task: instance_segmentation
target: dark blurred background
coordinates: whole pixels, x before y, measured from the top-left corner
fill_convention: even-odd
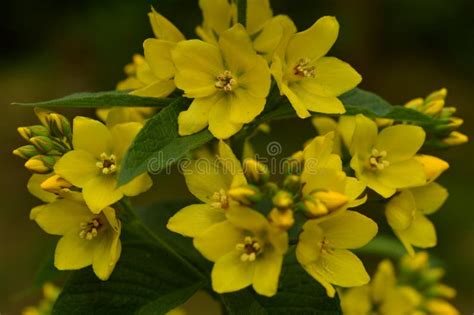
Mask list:
[[[29,208],[40,203],[28,194],[25,187],[29,174],[22,166],[22,161],[12,156],[11,151],[23,143],[16,131],[16,127],[35,124],[36,120],[30,108],[23,108],[10,105],[12,101],[35,101],[51,99],[80,91],[114,90],[116,82],[123,77],[123,67],[134,53],[141,52],[143,39],[153,36],[146,15],[152,4],[179,27],[189,37],[194,37],[194,27],[202,21],[196,0],[124,1],[107,0],[95,1],[24,0],[2,2],[0,25],[0,88],[1,172],[0,189],[2,204],[0,208],[0,311],[2,315],[19,313],[25,304],[35,300],[39,290],[32,285],[38,267],[54,244],[56,238],[47,236],[28,218]],[[292,17],[300,30],[309,26],[321,15],[336,15],[341,25],[340,37],[331,53],[350,63],[364,76],[362,87],[376,92],[395,104],[401,104],[412,98],[426,95],[433,90],[445,87],[449,89],[448,105],[458,106],[458,115],[466,120],[462,131],[472,137],[474,129],[474,112],[472,101],[474,97],[474,0],[360,0],[356,1],[272,0],[275,13],[285,13]],[[431,251],[444,260],[447,266],[446,282],[458,288],[458,296],[455,301],[462,314],[471,314],[474,310],[474,270],[474,209],[473,205],[474,149],[472,143],[439,153],[450,162],[452,168],[439,180],[450,190],[450,197],[443,209],[431,218],[436,222],[440,245]],[[173,197],[186,192],[182,179],[175,175],[167,176],[161,175],[156,178],[156,186],[140,202]],[[314,134],[308,121],[302,129],[274,128],[276,132],[273,136],[287,145],[284,150],[290,152],[309,136]],[[79,113],[93,116],[93,111],[68,111],[62,111],[71,117]],[[302,130],[289,135],[285,130]]]

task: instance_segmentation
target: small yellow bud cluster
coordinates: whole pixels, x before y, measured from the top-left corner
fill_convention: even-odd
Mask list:
[[[265,184],[269,180],[270,174],[267,166],[261,163],[254,159],[246,159],[243,163],[243,170],[246,177],[249,182],[254,184],[259,185]]]
[[[468,141],[468,137],[456,130],[463,124],[463,119],[453,116],[456,111],[456,107],[445,107],[445,105],[447,94],[447,89],[443,88],[428,95],[425,99],[421,98],[417,98],[410,101],[403,106],[416,110],[434,118],[445,120],[446,123],[436,127],[437,136],[440,140],[439,144],[443,146],[455,146],[463,144]]]
[[[30,143],[14,150],[13,154],[19,157],[27,160],[24,167],[35,173],[46,174],[51,172],[57,160],[65,153],[72,149],[71,141],[72,133],[69,121],[62,115],[42,109],[34,109],[42,125],[37,125],[26,127],[19,127],[18,132],[22,138]]]
[[[58,195],[64,192],[68,192],[73,186],[72,184],[63,178],[58,175],[53,175],[41,183],[40,187],[44,190],[48,192],[53,193]]]
[[[228,196],[234,200],[244,205],[251,205],[260,201],[262,196],[260,191],[258,187],[251,185],[243,185],[245,186],[240,186],[235,188],[231,188],[227,193]]]
[[[316,191],[304,197],[303,203],[305,212],[307,216],[311,218],[315,218],[323,216],[338,210],[342,207],[348,202],[348,198],[344,194],[332,191]]]

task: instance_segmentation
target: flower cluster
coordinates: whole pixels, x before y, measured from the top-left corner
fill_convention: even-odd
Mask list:
[[[62,236],[56,248],[55,265],[59,270],[72,270],[79,269],[92,265],[95,273],[101,280],[108,280],[120,256],[121,250],[120,234],[121,230],[121,223],[116,214],[116,210],[111,206],[126,196],[135,196],[148,190],[152,185],[151,177],[145,173],[124,186],[117,187],[117,176],[123,157],[131,142],[142,127],[141,123],[133,122],[117,124],[109,128],[99,121],[84,117],[76,117],[71,125],[65,116],[52,112],[38,109],[37,114],[42,125],[18,128],[19,134],[31,144],[15,149],[14,154],[29,159],[24,166],[34,173],[28,183],[28,188],[31,193],[45,203],[32,209],[29,217],[36,221],[41,228],[49,234]]]
[[[426,252],[418,252],[414,258],[404,257],[400,260],[398,272],[396,272],[394,266],[390,260],[384,260],[379,264],[370,284],[360,287],[347,290],[341,293],[342,307],[345,315],[374,314],[385,315],[398,314],[404,314],[425,315],[430,314],[459,315],[458,311],[445,300],[455,298],[456,292],[453,288],[439,282],[444,275],[444,270],[439,267],[430,267],[429,257]]]
[[[210,276],[213,290],[218,293],[234,292],[251,286],[258,294],[271,297],[277,294],[285,257],[294,255],[302,270],[324,287],[329,297],[335,297],[338,288],[354,288],[343,291],[343,305],[348,314],[372,314],[376,309],[381,314],[421,314],[457,314],[442,298],[453,296],[452,290],[437,283],[443,272],[428,267],[426,254],[414,250],[434,247],[437,242],[436,229],[428,216],[440,209],[448,196],[447,190],[435,181],[450,165],[436,156],[425,154],[427,144],[451,146],[468,141],[457,129],[463,123],[452,107],[445,107],[446,89],[436,91],[424,99],[416,99],[397,109],[424,117],[423,124],[402,117],[377,115],[364,108],[355,113],[347,112],[339,96],[357,87],[362,77],[348,64],[327,54],[338,37],[339,25],[334,17],[322,17],[306,30],[298,32],[291,19],[283,15],[273,16],[268,0],[248,0],[245,20],[238,16],[236,5],[225,0],[199,0],[204,22],[195,30],[200,39],[187,39],[172,23],[153,9],[148,15],[155,37],[144,41],[144,55],[135,55],[132,63],[125,67],[127,78],[116,86],[129,99],[185,97],[190,99],[189,106],[173,116],[175,134],[166,136],[157,153],[168,150],[201,157],[185,163],[182,169],[188,189],[200,201],[176,212],[167,222],[167,229],[193,239],[194,248],[214,265]],[[14,154],[27,160],[25,167],[34,173],[28,184],[29,191],[45,203],[31,210],[30,216],[46,233],[61,236],[55,252],[55,266],[62,271],[91,267],[99,279],[108,280],[121,256],[121,228],[129,222],[120,215],[120,202],[148,191],[153,183],[146,169],[125,184],[118,177],[126,167],[125,156],[137,135],[150,136],[142,126],[157,109],[138,107],[113,107],[96,110],[102,121],[77,116],[71,124],[64,116],[44,109],[36,109],[41,125],[18,128],[19,133],[29,144],[15,150]],[[296,119],[311,117],[318,134],[285,160],[283,173],[275,174],[255,154],[249,140],[252,136],[233,137],[248,124],[258,125],[257,116],[290,103]],[[398,281],[390,262],[384,260],[372,281],[356,251],[372,241],[379,231],[367,203],[373,201],[383,211],[388,225],[411,257],[403,260]],[[216,140],[197,154],[184,148],[194,137],[187,137],[207,128]],[[408,311],[398,312],[401,303]],[[269,132],[267,124],[259,129]],[[172,135],[181,141],[172,143]]]

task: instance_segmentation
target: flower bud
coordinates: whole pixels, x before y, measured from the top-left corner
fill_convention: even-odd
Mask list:
[[[293,204],[293,195],[286,191],[280,190],[275,195],[272,200],[272,201],[274,205],[275,206],[280,209],[285,209],[290,208]]]
[[[423,110],[421,111],[425,114],[431,116],[436,116],[441,113],[443,108],[444,108],[445,102],[445,101],[441,99],[439,100],[434,100],[426,104]]]
[[[301,180],[300,176],[294,175],[288,175],[285,179],[283,183],[283,185],[284,189],[290,192],[294,193],[298,193],[301,189]]]
[[[49,135],[49,131],[46,127],[39,125],[35,125],[33,126],[25,127],[21,127],[17,128],[18,133],[28,142],[30,138],[37,136],[47,136]]]
[[[455,112],[456,114],[457,109],[454,107],[444,107],[440,115],[440,118],[450,118]]]
[[[69,182],[60,176],[58,175],[53,175],[41,183],[40,187],[44,190],[50,192],[50,193],[59,194],[62,192],[69,190],[73,185]]]
[[[404,271],[412,272],[413,271],[420,271],[428,267],[429,261],[429,257],[427,253],[428,252],[419,252],[413,257],[411,257],[407,256],[402,259],[401,264],[401,269]]]
[[[456,291],[455,289],[443,284],[437,284],[435,285],[429,289],[427,293],[432,296],[450,299],[455,297],[456,295]]]
[[[72,131],[71,126],[68,119],[62,115],[56,113],[52,113],[47,116],[46,115],[46,120],[51,131],[51,132],[54,136],[61,137],[65,137],[69,139],[72,137]]]
[[[50,173],[53,169],[55,164],[59,157],[52,156],[38,155],[31,158],[25,163],[25,167],[29,170],[33,172],[33,173],[44,174]]]
[[[231,188],[227,193],[227,195],[236,201],[242,204],[247,205],[251,205],[261,200],[261,194],[258,188],[254,186],[250,185],[244,185],[235,188]]]
[[[25,145],[14,150],[13,153],[15,155],[19,157],[24,159],[28,159],[32,157],[40,154],[40,152],[32,145]]]
[[[465,143],[469,140],[467,136],[461,133],[456,131],[452,131],[447,137],[441,140],[442,143],[448,146],[455,146],[460,145]]]
[[[348,202],[348,198],[343,194],[337,192],[331,191],[317,191],[305,197],[303,203],[305,207],[305,211],[308,216],[313,217],[319,217],[325,215],[338,209],[344,206]]]
[[[244,173],[246,177],[249,181],[251,183],[259,185],[263,184],[267,182],[270,176],[270,173],[267,166],[261,163],[254,159],[246,159],[245,161],[244,159],[243,167]]]
[[[284,209],[282,210],[277,208],[273,208],[269,214],[269,219],[272,224],[283,230],[289,230],[293,225],[295,221],[294,219],[293,210],[289,209]]]
[[[381,128],[391,126],[394,122],[394,120],[393,119],[383,118],[375,118],[375,121],[378,127]]]
[[[441,100],[445,100],[447,93],[448,92],[446,88],[442,88],[442,89],[435,91],[430,94],[426,97],[425,102],[428,103],[434,101]]]
[[[36,136],[29,139],[30,143],[36,147],[39,151],[43,153],[47,153],[54,149],[54,143],[52,139],[46,136]]]
[[[303,169],[304,159],[304,153],[303,151],[299,151],[295,153],[286,161],[285,165],[285,171],[288,173],[293,174],[297,174],[301,173]]]
[[[425,309],[427,310],[428,314],[434,314],[453,315],[459,315],[459,312],[451,305],[447,302],[441,299],[429,299],[425,304]]]
[[[404,106],[404,107],[416,110],[418,111],[421,110],[421,109],[424,104],[424,100],[421,98],[417,98],[407,102]]]
[[[449,164],[443,160],[437,157],[429,155],[415,155],[415,159],[423,165],[424,171],[426,175],[427,182],[431,182],[437,179],[443,172],[449,168]]]
[[[37,117],[43,126],[48,127],[49,127],[48,121],[47,120],[47,116],[53,112],[51,111],[43,108],[37,107],[36,108],[35,106],[34,111]]]

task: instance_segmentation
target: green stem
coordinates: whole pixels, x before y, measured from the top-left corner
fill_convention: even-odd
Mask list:
[[[244,26],[246,26],[247,22],[247,0],[236,0],[237,8],[237,12],[238,22]]]
[[[201,278],[206,279],[207,277],[198,269],[191,263],[183,257],[173,248],[163,240],[160,238],[144,224],[136,214],[128,200],[124,198],[119,203],[120,207],[123,211],[126,219],[128,228],[135,233],[140,234],[146,239],[153,242],[158,244],[164,249],[169,252],[171,256],[175,258]]]

